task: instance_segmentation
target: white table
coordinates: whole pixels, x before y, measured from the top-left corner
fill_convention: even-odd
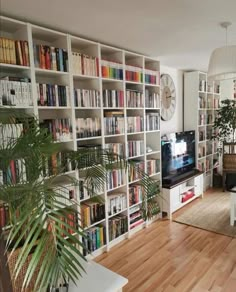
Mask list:
[[[69,292],[121,292],[123,287],[128,283],[128,279],[125,278],[116,273],[115,273],[99,264],[92,261],[88,261],[90,262],[84,263],[84,267],[87,273],[82,272],[82,277],[76,282],[76,286],[72,281],[69,285]]]
[[[233,226],[234,226],[234,221],[236,221],[236,187],[235,187],[230,190],[230,225]]]

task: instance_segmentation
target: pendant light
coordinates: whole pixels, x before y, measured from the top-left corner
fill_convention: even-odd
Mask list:
[[[219,80],[217,81],[236,78],[236,45],[232,45],[228,46],[227,43],[228,41],[227,36],[227,32],[228,27],[232,24],[229,22],[224,22],[219,25],[226,30],[226,46],[215,49],[212,53],[210,59],[208,69],[208,80],[212,81],[215,80]]]

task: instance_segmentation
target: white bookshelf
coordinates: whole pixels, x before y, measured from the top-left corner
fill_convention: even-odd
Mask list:
[[[1,37],[17,40],[28,40],[30,66],[23,66],[11,64],[0,63],[1,77],[8,76],[26,77],[30,78],[33,104],[29,106],[19,107],[26,111],[30,111],[41,121],[49,119],[71,119],[71,138],[56,142],[62,143],[64,150],[77,150],[78,146],[89,144],[99,145],[104,148],[106,144],[123,143],[124,154],[128,157],[128,141],[143,141],[143,152],[132,155],[129,159],[143,161],[145,172],[149,171],[151,177],[161,181],[160,140],[160,86],[159,82],[160,70],[160,61],[131,52],[84,39],[77,36],[63,33],[42,27],[1,16]],[[148,224],[141,222],[131,229],[131,218],[133,205],[137,206],[140,202],[133,203],[132,208],[129,203],[129,187],[138,183],[140,179],[128,182],[128,172],[123,172],[123,183],[110,189],[105,188],[101,195],[105,201],[105,218],[85,228],[89,230],[99,225],[103,225],[105,229],[105,244],[91,254],[95,256],[110,249],[113,245],[128,237],[136,231]],[[60,48],[68,53],[67,72],[40,68],[35,63],[35,57],[34,44]],[[109,216],[108,211],[108,197],[120,192],[126,194],[126,205],[117,215],[125,214],[127,222],[127,230],[116,238],[109,238],[109,222],[115,215]],[[38,84],[50,84],[50,86],[60,85],[68,88],[67,105],[60,106],[56,104],[50,106],[41,104],[38,100]],[[124,120],[124,133],[105,134],[104,116],[110,111],[118,111],[122,113]],[[77,119],[85,118],[99,119],[101,128],[100,134],[92,136],[84,136],[78,135],[78,128]],[[93,107],[93,98],[88,107],[77,104],[79,94],[82,90],[87,90],[92,97],[94,90],[98,93],[96,97],[96,103]],[[80,66],[75,70],[75,56],[88,56],[93,64],[86,68],[88,74],[80,73]],[[142,118],[143,128],[127,133],[128,127],[127,120],[130,117]],[[129,90],[141,96],[142,102],[136,106],[127,104],[127,96]],[[104,106],[103,91],[113,94],[119,94],[119,102],[113,100]],[[83,170],[79,171],[68,171],[67,174],[79,179],[83,177]],[[153,129],[147,129],[147,116],[155,119]],[[157,168],[152,171],[148,165],[151,160],[158,160]],[[155,100],[153,104],[145,102],[145,95],[148,91],[149,99],[155,95]],[[79,188],[76,188],[77,200],[80,201],[80,195]],[[81,204],[89,202],[89,198],[82,198]],[[145,73],[150,74],[145,80]],[[108,71],[107,66],[112,67]]]
[[[216,82],[208,82],[206,73],[197,71],[192,72],[186,72],[184,75],[184,130],[195,130],[196,138],[196,167],[200,170],[204,172],[204,189],[211,187],[213,182],[213,172],[218,160],[217,147],[217,142],[210,140],[213,132],[213,125],[216,115],[216,111],[219,107],[220,101],[220,84]]]

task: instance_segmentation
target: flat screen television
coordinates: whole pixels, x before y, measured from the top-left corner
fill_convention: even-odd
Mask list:
[[[195,131],[186,131],[184,132],[172,133],[164,135],[161,140],[162,160],[162,175],[163,183],[167,183],[181,175],[185,173],[188,173],[194,170],[196,166],[195,147]]]

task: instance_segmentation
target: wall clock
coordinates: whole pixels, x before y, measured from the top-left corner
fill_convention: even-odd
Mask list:
[[[169,74],[165,74],[161,75],[161,116],[162,120],[166,121],[170,120],[173,116],[175,112],[176,104],[176,89],[173,80]]]

